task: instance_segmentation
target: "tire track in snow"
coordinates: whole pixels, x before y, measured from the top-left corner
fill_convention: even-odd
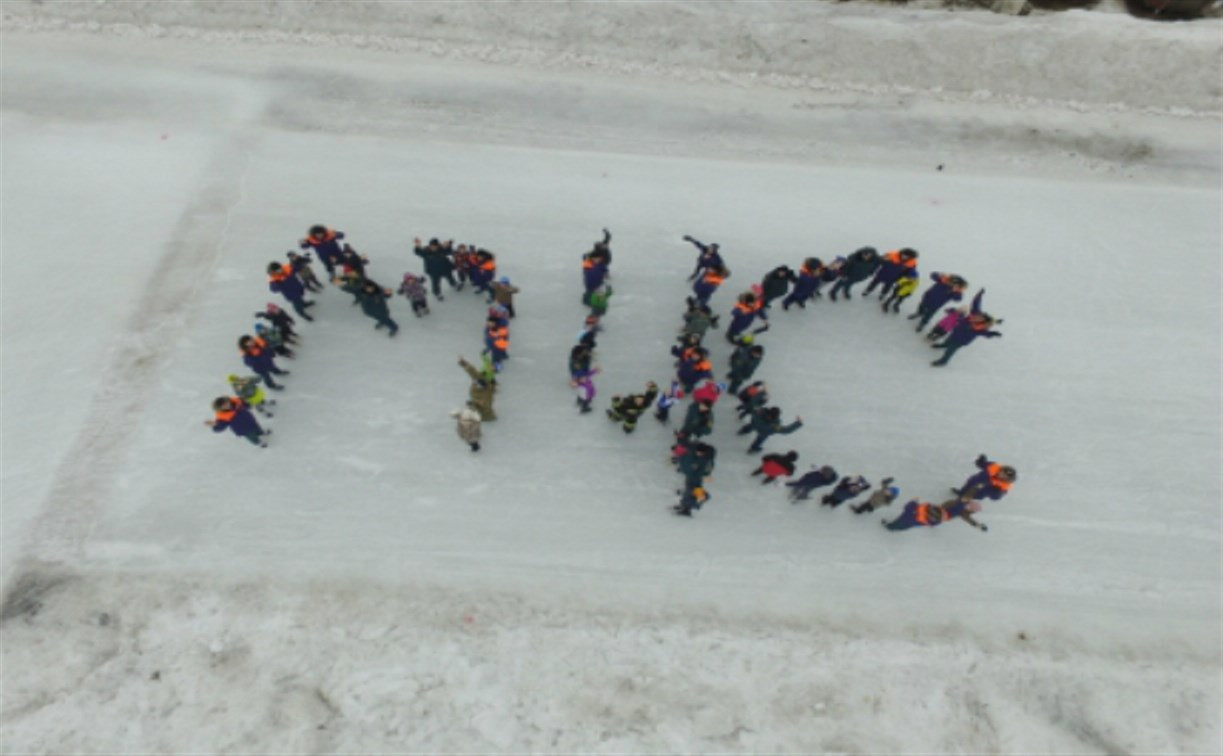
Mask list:
[[[52,486],[29,532],[29,544],[4,586],[6,602],[14,586],[42,582],[46,574],[60,573],[83,556],[83,548],[113,492],[116,471],[122,469],[145,410],[145,396],[129,387],[146,384],[162,370],[190,322],[196,302],[210,281],[227,244],[231,216],[244,199],[246,178],[259,137],[241,127],[219,146],[204,172],[193,202],[185,208],[140,298],[102,376],[83,427],[54,476]],[[249,121],[254,109],[247,108],[236,120]]]

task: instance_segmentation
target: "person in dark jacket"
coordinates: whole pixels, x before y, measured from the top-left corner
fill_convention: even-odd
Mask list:
[[[345,272],[354,274],[363,281],[366,277],[366,266],[369,262],[367,257],[358,253],[352,246],[346,243],[342,245],[341,254],[337,261],[339,265],[343,266]]]
[[[870,489],[871,485],[862,475],[852,477],[848,476],[841,479],[832,492],[822,497],[821,503],[834,508]]]
[[[873,275],[880,264],[880,260],[877,250],[872,247],[863,247],[848,256],[840,272],[840,277],[830,292],[829,297],[832,301],[837,301],[837,292],[844,292],[846,300],[852,297],[852,287],[858,283],[865,280]]]
[[[306,312],[306,308],[313,306],[314,302],[305,299],[305,290],[304,286],[291,265],[282,265],[277,262],[273,262],[268,265],[269,288],[272,292],[281,294],[292,306],[296,313],[308,321],[313,321],[312,317]]]
[[[612,421],[623,423],[623,433],[630,434],[635,430],[637,422],[641,415],[649,409],[657,397],[658,393],[658,387],[652,380],[646,383],[646,391],[640,394],[630,395],[626,397],[618,395],[612,397],[611,408],[607,410],[607,415]]]
[[[819,289],[822,283],[820,277],[824,267],[822,262],[819,258],[811,257],[804,260],[796,276],[793,288],[788,296],[782,302],[783,310],[788,310],[791,305],[796,304],[800,307],[805,309],[807,301],[815,297],[820,296]]]
[[[324,287],[311,267],[313,259],[309,253],[303,255],[291,250],[286,255],[289,262],[307,290],[313,292],[323,291]]]
[[[761,282],[762,292],[762,304],[764,308],[769,308],[774,300],[786,296],[789,291],[791,284],[795,282],[796,276],[793,270],[788,265],[780,265],[764,276]]]
[[[977,522],[971,515],[980,510],[980,505],[970,498],[962,496],[944,502],[940,505],[935,505],[915,499],[908,502],[900,516],[891,521],[885,519],[881,522],[888,530],[895,531],[905,530],[915,527],[934,527],[953,519],[962,519],[983,532],[987,532],[988,528],[985,524]]]
[[[587,254],[603,264],[609,269],[612,262],[612,252],[610,248],[610,243],[612,236],[607,228],[603,228],[603,239],[593,243],[591,250]]]
[[[301,240],[299,245],[301,249],[313,249],[319,260],[323,263],[330,279],[336,275],[335,268],[342,253],[339,241],[345,238],[344,233],[336,231],[322,225],[315,225],[309,229],[307,237]]]
[[[882,256],[878,267],[871,282],[862,295],[864,297],[870,294],[876,287],[882,287],[879,296],[880,301],[885,299],[904,271],[915,269],[919,255],[917,251],[907,247],[898,250],[894,250]]]
[[[446,280],[453,290],[458,288],[454,278],[453,245],[452,241],[447,241],[444,245],[436,238],[431,238],[427,246],[421,246],[421,240],[417,237],[414,241],[414,253],[424,261],[425,274],[430,278],[432,292],[438,301],[445,301],[441,291],[441,280]]]
[[[723,265],[713,268],[702,269],[701,274],[693,285],[692,289],[696,302],[702,305],[707,305],[712,296],[730,274]]]
[[[782,477],[789,477],[794,473],[795,464],[799,454],[795,451],[790,451],[784,454],[770,454],[763,457],[760,466],[750,474],[754,476],[763,475],[762,485],[766,485]]]
[[[768,407],[754,414],[748,424],[739,429],[738,434],[745,435],[752,432],[756,432],[756,436],[748,450],[749,454],[761,452],[765,441],[773,435],[784,435],[792,433],[802,427],[803,423],[801,416],[797,417],[793,422],[787,425],[782,425],[781,420],[780,409],[775,407]]]
[[[753,343],[750,336],[743,337],[730,358],[731,369],[727,376],[729,392],[737,394],[745,382],[751,379],[763,360],[764,350],[763,346]]]
[[[713,376],[713,365],[709,358],[708,350],[699,346],[685,350],[682,354],[677,371],[676,378],[684,392],[691,392],[700,381]]]
[[[755,381],[735,394],[740,403],[736,406],[737,416],[741,419],[748,416],[753,416],[768,404],[769,396],[766,383],[762,381]]]
[[[583,256],[582,268],[584,292],[582,299],[582,303],[589,306],[595,292],[601,288],[609,276],[609,268],[602,258],[594,256],[590,253]]]
[[[935,315],[946,305],[952,301],[960,301],[968,284],[963,278],[957,275],[934,272],[930,277],[935,284],[923,294],[918,306],[917,312],[909,316],[908,320],[920,319],[915,331],[921,332]]]
[[[397,334],[399,328],[396,322],[391,319],[387,302],[393,295],[392,290],[382,288],[374,282],[367,279],[362,280],[355,277],[348,277],[348,282],[344,285],[343,290],[353,294],[357,299],[364,314],[375,321],[375,329],[389,328],[388,336],[393,337]]]
[[[1017,478],[1017,473],[1014,467],[989,460],[983,453],[974,461],[979,471],[967,479],[960,488],[951,490],[958,496],[965,492],[972,492],[971,498],[978,500],[985,499],[996,501],[1000,500],[1006,495]]]
[[[786,486],[792,489],[789,493],[790,499],[794,504],[808,499],[811,492],[819,488],[837,483],[838,475],[835,469],[827,465],[819,467],[812,466],[812,469],[796,481],[787,482]]]
[[[287,344],[294,344],[299,343],[293,328],[296,322],[291,316],[274,303],[268,302],[265,311],[255,313],[255,317],[267,320],[279,329]]]
[[[686,234],[682,239],[692,244],[700,251],[693,271],[687,280],[695,282],[703,270],[725,269],[725,265],[717,243],[705,244]],[[726,271],[722,278],[728,277],[730,272]]]
[[[753,292],[744,292],[739,298],[731,313],[731,322],[728,326],[725,334],[728,341],[733,344],[737,344],[740,335],[750,327],[757,317],[767,322],[767,315],[762,304]]]
[[[698,438],[706,436],[712,433],[714,425],[712,409],[712,404],[701,401],[693,401],[686,413],[680,433],[690,438]]]
[[[284,388],[276,383],[272,375],[290,375],[289,371],[282,370],[275,364],[273,351],[267,343],[261,338],[244,335],[237,342],[245,364],[254,372],[261,377],[268,388],[279,391]]]
[[[994,338],[1001,337],[1003,333],[989,329],[996,322],[986,313],[973,313],[958,323],[942,343],[934,346],[944,349],[944,353],[940,359],[931,362],[931,366],[945,366],[956,352],[974,341],[977,337]]]
[[[215,415],[213,420],[205,421],[206,425],[211,426],[214,432],[220,433],[227,429],[231,430],[237,436],[245,439],[254,445],[264,448],[269,444],[262,438],[272,432],[262,428],[254,416],[247,408],[244,402],[239,397],[217,397],[212,404]]]

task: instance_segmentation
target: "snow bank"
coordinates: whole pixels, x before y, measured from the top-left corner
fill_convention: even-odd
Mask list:
[[[1135,649],[1056,630],[1028,628],[1021,634],[979,636],[956,621],[881,623],[879,615],[833,624],[741,615],[678,603],[673,611],[642,612],[630,605],[600,605],[571,594],[541,604],[537,597],[418,586],[218,582],[214,577],[174,581],[129,575],[38,579],[4,621],[5,750],[9,752],[602,752],[919,752],[934,753],[1107,752],[1210,752],[1219,744],[1217,656],[1202,657],[1176,644]]]
[[[1025,17],[1002,16],[982,11],[950,11],[807,2],[445,3],[415,2],[160,2],[156,0],[45,3],[22,0],[4,3],[5,30],[80,30],[138,39],[156,37],[270,45],[290,44],[306,48],[332,47],[427,53],[440,59],[563,70],[583,70],[815,93],[842,92],[1027,106],[1045,104],[1082,108],[1103,107],[1215,116],[1223,103],[1216,76],[1223,62],[1218,20],[1161,25],[1119,14],[1078,11]]]

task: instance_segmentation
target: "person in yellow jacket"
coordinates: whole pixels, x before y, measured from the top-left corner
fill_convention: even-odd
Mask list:
[[[883,301],[881,308],[884,313],[888,313],[889,309],[894,314],[898,314],[901,303],[916,291],[919,281],[919,275],[915,268],[906,268],[901,274],[892,288],[887,298]]]
[[[248,406],[260,414],[269,418],[273,417],[273,413],[268,410],[268,406],[274,406],[277,402],[268,398],[266,393],[260,383],[260,378],[256,376],[239,376],[235,374],[231,374],[226,377],[235,394]]]

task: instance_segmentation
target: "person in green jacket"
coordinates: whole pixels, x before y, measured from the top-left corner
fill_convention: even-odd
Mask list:
[[[471,402],[483,421],[493,421],[497,419],[493,406],[496,387],[495,373],[490,362],[486,360],[484,369],[477,368],[460,355],[458,363],[470,377],[469,397]]]
[[[591,308],[591,314],[597,317],[601,317],[606,314],[608,307],[610,298],[613,293],[613,289],[608,285],[602,285],[591,293],[589,300],[589,305]]]

